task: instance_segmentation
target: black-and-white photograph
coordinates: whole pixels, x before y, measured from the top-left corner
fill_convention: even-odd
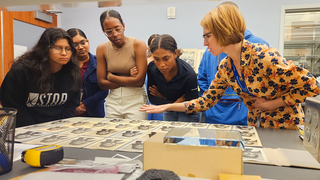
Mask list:
[[[149,131],[146,131],[127,129],[128,130],[124,130],[109,137],[116,138],[120,138],[131,139],[135,139],[147,133]]]
[[[112,128],[96,128],[91,131],[87,133],[85,133],[86,135],[91,136],[106,137],[108,137],[114,134],[119,132],[120,130]]]
[[[201,123],[191,122],[184,127],[186,128],[198,128],[205,129],[209,126],[211,125],[207,123]]]
[[[246,147],[243,151],[243,161],[246,162],[254,161],[259,162],[268,162],[268,160],[262,148],[254,148],[248,147],[248,148]]]
[[[171,126],[168,124],[169,125],[159,126],[152,131],[156,132],[167,132],[176,127],[172,126]]]
[[[120,147],[121,148],[116,149],[116,151],[120,151],[133,152],[142,152],[143,150],[143,141],[145,140],[141,139],[136,139],[132,141],[125,145]]]
[[[37,129],[40,131],[52,132],[54,133],[66,131],[72,129],[76,128],[75,127],[64,125],[60,125],[56,126],[53,126],[42,129]]]
[[[183,52],[181,56],[180,55],[180,59],[184,60],[185,61],[195,70],[196,66],[197,54],[198,49],[182,49]]]
[[[42,137],[52,134],[53,133],[40,131],[33,130],[21,129],[17,129],[15,132],[15,141],[18,142],[23,142],[21,143],[25,142]]]
[[[207,128],[210,129],[216,129],[231,130],[232,129],[232,125],[218,124],[212,124]]]
[[[70,138],[67,140],[60,143],[58,144],[65,147],[69,147],[82,148],[85,146],[87,146],[93,143],[94,142],[98,141],[103,139],[103,138],[91,136],[77,136],[71,139]]]
[[[86,149],[95,149],[110,150],[114,150],[118,148],[131,141],[133,140],[131,139],[127,139],[111,138],[105,138],[107,139],[103,139],[89,145],[84,147]]]
[[[69,134],[64,134],[61,133],[57,134],[53,134],[45,136],[32,140],[25,142],[27,144],[38,144],[45,145],[52,144],[56,144],[60,145],[59,143],[67,140],[68,139],[75,137],[75,135]]]

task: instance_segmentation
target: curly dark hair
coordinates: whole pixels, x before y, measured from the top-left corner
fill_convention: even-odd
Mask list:
[[[37,81],[37,85],[40,93],[46,93],[52,90],[54,80],[52,74],[50,73],[51,67],[50,65],[49,50],[56,42],[57,40],[62,39],[66,39],[71,47],[73,52],[71,58],[69,62],[62,67],[70,73],[73,79],[73,83],[70,90],[78,91],[80,87],[79,83],[80,81],[80,72],[79,67],[75,59],[76,50],[73,44],[72,38],[70,36],[66,31],[60,28],[52,27],[45,30],[37,43],[32,49],[16,59],[12,66],[14,66],[19,63],[21,63],[30,71],[35,74],[33,78]]]

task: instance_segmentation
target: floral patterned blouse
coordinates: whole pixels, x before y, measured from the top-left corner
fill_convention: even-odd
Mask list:
[[[248,116],[248,126],[257,126],[258,118],[260,118],[260,126],[266,128],[291,129],[299,129],[296,125],[304,123],[304,113],[300,103],[304,102],[305,98],[315,96],[320,94],[320,84],[312,75],[309,71],[294,65],[293,62],[281,57],[277,49],[266,46],[267,45],[251,43],[244,39],[242,46],[241,55],[240,70],[243,74],[248,91],[255,96],[264,98],[268,100],[273,100],[281,97],[286,105],[273,110],[262,112],[260,117],[257,112],[257,108],[255,107],[250,95],[242,91],[235,78],[231,63],[232,59],[228,56],[221,61],[218,71],[208,90],[203,95],[203,96],[185,103],[186,109],[186,113],[201,112],[206,110],[215,105],[222,96],[229,85],[238,94],[249,109]],[[241,82],[243,77],[239,76]]]

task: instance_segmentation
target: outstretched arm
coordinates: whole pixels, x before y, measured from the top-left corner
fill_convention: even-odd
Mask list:
[[[173,104],[157,105],[159,106],[153,105],[145,105],[140,107],[140,111],[146,111],[148,113],[163,113],[165,111],[172,111],[185,112],[185,104],[183,103],[171,103]]]

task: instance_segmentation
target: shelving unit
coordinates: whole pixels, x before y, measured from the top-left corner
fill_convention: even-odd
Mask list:
[[[296,65],[307,69],[316,77],[320,76],[320,8],[319,11],[305,12],[299,11],[286,13],[285,18],[285,31],[284,48],[284,52],[283,56],[288,60],[292,60]]]
[[[307,69],[315,76],[320,76],[320,41],[314,40],[310,40],[302,41],[304,40],[301,40],[297,41],[285,41],[284,44],[285,53],[284,56],[287,60],[292,60],[296,65]]]

